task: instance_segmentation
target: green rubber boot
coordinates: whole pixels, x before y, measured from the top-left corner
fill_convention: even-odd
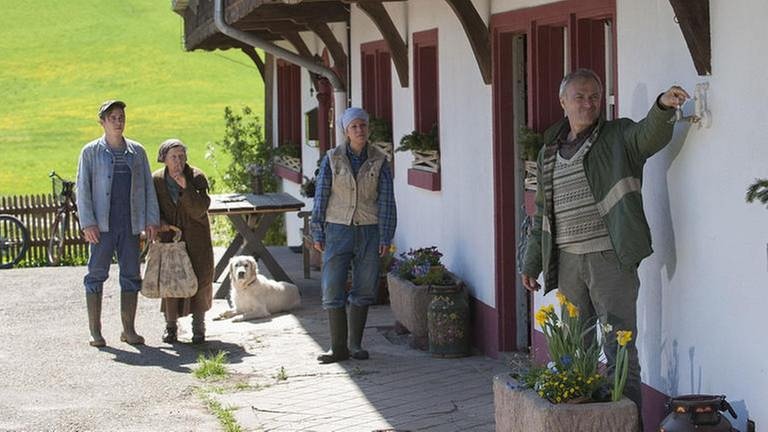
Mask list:
[[[120,337],[120,340],[132,345],[141,345],[145,343],[144,338],[136,333],[134,325],[136,312],[137,308],[138,292],[121,292],[121,318],[123,326],[123,331]]]
[[[354,359],[361,360],[365,360],[369,359],[369,353],[361,347],[362,338],[367,319],[368,311],[368,306],[360,306],[350,305],[349,312],[349,344],[350,356]]]
[[[97,293],[86,293],[86,300],[89,324],[89,328],[91,337],[89,344],[94,347],[103,347],[107,345],[101,333],[101,324],[102,292]]]
[[[317,357],[318,361],[323,364],[333,363],[349,359],[349,351],[347,347],[347,321],[346,308],[340,308],[328,309],[329,320],[331,336],[331,349]]]

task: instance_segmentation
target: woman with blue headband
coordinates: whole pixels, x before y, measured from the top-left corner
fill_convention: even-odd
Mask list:
[[[369,353],[362,348],[362,338],[369,307],[377,297],[380,258],[390,247],[396,226],[396,209],[391,172],[385,155],[369,143],[368,114],[362,109],[353,107],[346,110],[339,121],[346,138],[343,144],[328,151],[322,160],[317,178],[311,226],[315,249],[323,253],[322,286],[322,306],[328,313],[331,336],[331,349],[317,357],[320,363],[332,363],[352,358],[362,360],[369,359]],[[350,267],[352,271],[352,286],[348,294],[345,290]]]

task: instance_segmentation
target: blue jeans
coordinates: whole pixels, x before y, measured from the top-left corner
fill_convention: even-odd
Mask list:
[[[347,296],[345,289],[351,264],[352,274],[352,286],[348,296],[349,302],[357,306],[367,306],[372,304],[377,296],[380,262],[378,253],[379,239],[378,225],[347,226],[339,224],[327,223],[325,229],[326,238],[321,283],[323,309],[342,308],[346,306]]]
[[[141,288],[141,282],[139,258],[139,236],[131,233],[130,229],[113,232],[100,232],[99,243],[90,245],[90,254],[88,262],[88,272],[84,279],[86,293],[102,293],[103,284],[107,279],[113,256],[116,252],[119,268],[119,282],[122,292],[138,292]]]

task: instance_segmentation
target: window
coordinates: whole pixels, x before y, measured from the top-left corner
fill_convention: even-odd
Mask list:
[[[418,132],[427,133],[437,126],[439,136],[439,96],[438,29],[413,33],[414,100],[415,128]],[[408,184],[432,191],[440,191],[440,173],[427,171],[411,168],[408,172]]]
[[[277,111],[278,141],[277,146],[285,148],[285,154],[294,157],[291,163],[276,164],[274,174],[297,183],[301,183],[301,123],[302,119],[301,102],[300,67],[291,63],[278,59],[277,66],[277,100],[278,106]],[[298,163],[294,160],[298,156]],[[290,146],[290,150],[286,149]]]

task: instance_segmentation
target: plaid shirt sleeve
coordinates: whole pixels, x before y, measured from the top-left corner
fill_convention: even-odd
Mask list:
[[[311,219],[311,230],[314,241],[322,243],[326,240],[324,231],[326,212],[331,189],[332,175],[327,155],[322,160],[320,165],[319,172],[316,178],[316,185],[314,199],[314,204]]]
[[[378,216],[379,224],[380,246],[390,246],[397,224],[397,212],[394,194],[393,181],[389,165],[386,161],[382,166],[380,172],[378,188],[379,188],[378,201]]]

